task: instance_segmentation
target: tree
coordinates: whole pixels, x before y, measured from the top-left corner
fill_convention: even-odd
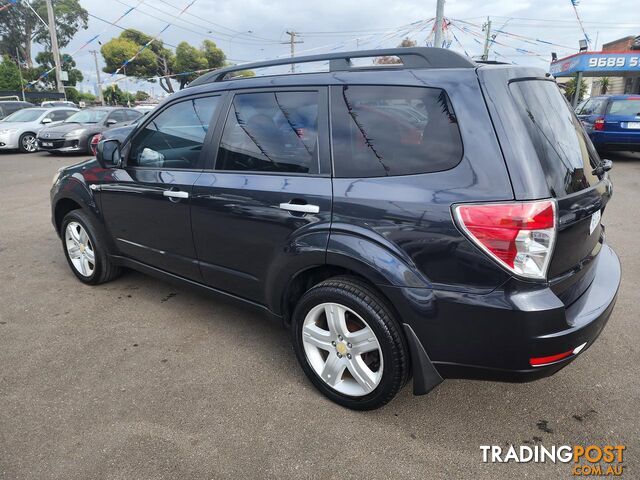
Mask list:
[[[573,77],[565,83],[565,97],[571,102],[573,98],[574,94],[576,90],[576,77]],[[583,79],[580,84],[578,99],[578,101],[581,101],[585,94],[587,89],[587,85],[585,80]]]
[[[67,72],[68,76],[68,80],[64,82],[68,86],[74,86],[83,80],[83,75],[81,71],[75,68],[76,64],[75,60],[69,54],[62,54],[60,57],[63,71]],[[53,53],[49,51],[44,51],[36,54],[36,61],[38,65],[35,69],[35,77],[36,79],[45,72],[54,67]],[[55,89],[55,75],[52,71],[50,74],[40,80],[40,82],[44,84],[46,88]]]
[[[175,59],[173,53],[163,45],[162,41],[156,40],[140,31],[129,29],[122,32],[119,37],[114,38],[102,46],[101,50],[106,66],[103,70],[107,73],[113,73],[121,67],[124,62],[135,56],[135,60],[126,65],[126,74],[141,79],[148,79],[152,83],[157,81],[149,77],[164,77],[173,73],[173,66]],[[173,93],[174,89],[169,78],[160,78],[158,81],[161,87],[168,93]],[[141,49],[148,44],[147,48]]]
[[[608,90],[610,81],[609,82],[609,77],[603,77],[600,81],[600,94],[605,96]]]
[[[130,103],[134,102],[134,95],[130,93],[121,90],[118,85],[112,84],[103,90],[103,94],[105,101],[110,105],[126,105]]]
[[[150,99],[150,95],[146,92],[144,91],[138,90],[135,94],[134,98],[136,102],[144,102],[149,100]]]
[[[221,49],[216,46],[215,42],[208,40],[204,40],[201,48],[207,61],[207,67],[211,69],[215,69],[223,67],[225,65],[226,57],[224,53]]]
[[[208,61],[203,51],[196,48],[184,41],[179,43],[176,49],[175,60],[174,67],[177,73],[182,74],[177,77],[180,84],[180,89],[182,89],[191,81],[200,75],[197,73],[183,74],[187,72],[193,72],[206,69],[208,66]]]
[[[28,68],[33,67],[32,56],[32,42],[43,45],[47,50],[51,50],[49,31],[27,6],[17,3],[0,12],[0,54],[7,54],[15,59],[17,47],[22,60],[26,61]],[[59,47],[63,48],[68,45],[71,40],[80,29],[88,29],[88,12],[80,6],[79,0],[53,0],[56,23],[56,30]],[[33,0],[30,6],[43,18],[47,18],[46,4],[44,0]]]
[[[8,55],[4,55],[0,64],[0,90],[21,90],[20,72],[18,67]]]
[[[379,57],[375,59],[374,63],[382,65],[391,64],[400,64],[401,62],[398,57],[392,56],[382,56],[384,57]],[[405,37],[398,46],[400,48],[408,48],[417,46],[417,41],[409,39],[408,37]]]

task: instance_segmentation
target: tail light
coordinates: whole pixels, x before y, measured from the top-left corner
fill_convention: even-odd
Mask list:
[[[462,204],[454,207],[454,215],[457,223],[471,241],[486,253],[494,260],[514,274],[522,277],[545,280],[556,236],[556,225],[555,202],[551,200],[542,201],[476,204]]]
[[[599,117],[594,121],[593,128],[594,130],[601,131],[605,130],[605,120],[603,117]]]
[[[101,133],[97,133],[92,137],[90,145],[91,145],[91,148],[93,155],[96,155],[97,149],[97,145],[102,138],[102,134]]]

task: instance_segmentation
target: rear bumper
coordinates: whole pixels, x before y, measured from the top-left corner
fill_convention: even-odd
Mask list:
[[[411,326],[440,375],[446,378],[475,378],[506,381],[529,381],[551,375],[570,363],[592,345],[604,328],[614,307],[621,276],[620,263],[614,251],[605,243],[596,261],[594,280],[586,291],[567,308],[548,287],[541,286],[537,288],[520,283],[499,289],[487,295],[473,295],[417,289],[387,288],[385,292],[398,308],[402,321]],[[582,347],[579,352],[540,366],[532,366],[531,359],[551,356],[572,351],[577,347]]]
[[[590,133],[590,137],[595,147],[601,149],[628,151],[640,151],[640,130],[635,131],[619,132],[597,131],[593,131]]]

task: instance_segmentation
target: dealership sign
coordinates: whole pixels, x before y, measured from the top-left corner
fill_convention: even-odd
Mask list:
[[[594,53],[589,52],[578,54],[561,59],[551,63],[550,69],[550,73],[555,76],[566,76],[571,75],[577,72],[582,72],[586,74],[596,74],[602,72],[616,73],[635,72],[640,73],[640,52],[632,53]]]

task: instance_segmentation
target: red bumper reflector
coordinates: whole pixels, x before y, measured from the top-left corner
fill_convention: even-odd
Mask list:
[[[541,366],[545,365],[561,360],[570,356],[574,353],[573,349],[566,352],[561,353],[553,355],[542,357],[536,357],[530,358],[530,365],[535,367],[536,366]]]

